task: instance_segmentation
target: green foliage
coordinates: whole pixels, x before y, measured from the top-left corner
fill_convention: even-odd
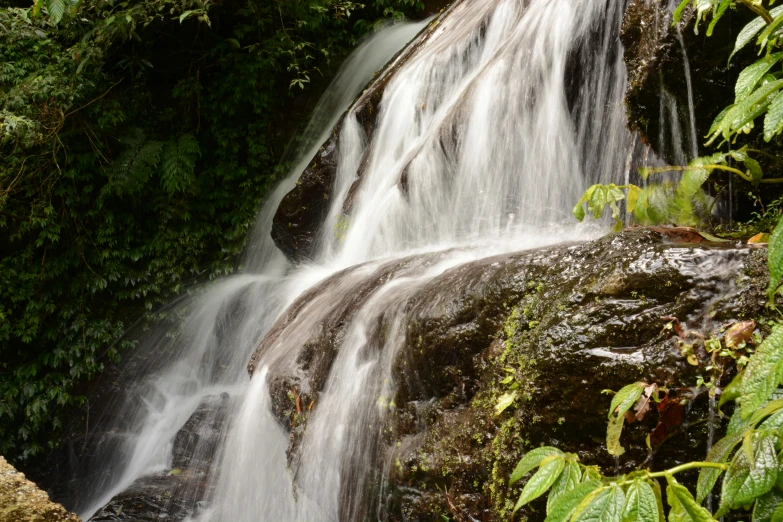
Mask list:
[[[538,468],[525,484],[514,511],[548,492],[547,521],[578,521],[582,520],[630,522],[634,521],[657,522],[667,519],[671,522],[710,522],[733,511],[746,509],[753,505],[754,521],[777,520],[783,513],[779,504],[783,496],[783,400],[769,400],[774,394],[783,391],[783,366],[780,356],[783,350],[783,326],[777,325],[751,357],[746,368],[732,382],[726,393],[738,402],[725,437],[717,441],[703,462],[688,462],[664,471],[641,470],[617,477],[599,475],[597,479],[590,476],[595,468],[581,463],[577,455],[563,452],[553,447],[536,448],[524,455],[511,476],[510,486],[531,471]],[[646,411],[650,400],[659,400],[657,393],[669,391],[644,383],[634,383],[623,388],[613,397],[609,410],[610,425],[618,419],[622,427],[623,416],[633,408],[638,414]],[[696,469],[700,470],[696,497],[675,479],[676,474]],[[718,509],[714,516],[702,504],[724,472]],[[666,500],[669,507],[668,514],[664,513],[660,484],[662,478],[667,479]],[[607,449],[611,455],[613,442],[607,437]]]
[[[422,6],[414,0],[376,0],[367,5],[335,0],[296,0],[282,3],[247,0],[214,3],[207,0],[38,0],[20,8],[21,2],[0,6],[0,207],[0,453],[16,461],[33,456],[55,442],[66,410],[85,400],[74,389],[100,372],[107,358],[114,359],[132,343],[123,337],[130,323],[157,318],[153,310],[197,281],[233,272],[262,198],[286,167],[277,163],[297,121],[307,116],[292,110],[305,100],[296,98],[290,86],[304,87],[329,72],[380,16],[401,16]]]
[[[626,451],[620,443],[620,439],[624,422],[624,416],[638,401],[644,391],[645,387],[645,383],[634,383],[623,388],[615,394],[611,403],[609,411],[609,422],[606,442],[608,451],[611,455],[618,456],[622,455]]]

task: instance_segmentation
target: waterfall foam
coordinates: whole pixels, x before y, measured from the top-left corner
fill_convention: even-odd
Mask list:
[[[167,471],[171,466],[173,435],[206,398],[226,392],[230,397],[204,504],[194,492],[178,493],[182,502],[194,504],[191,514],[201,522],[320,521],[382,519],[384,490],[371,469],[384,465],[378,447],[397,387],[391,372],[407,334],[398,318],[411,297],[447,271],[494,254],[589,237],[603,230],[602,226],[575,225],[569,209],[591,183],[623,181],[638,145],[625,127],[623,96],[626,78],[618,35],[625,0],[464,0],[453,5],[389,77],[371,130],[349,108],[339,129],[339,163],[328,221],[322,225],[316,258],[310,264],[293,267],[272,243],[269,230],[277,207],[364,83],[424,25],[393,25],[365,44],[347,63],[316,112],[290,177],[271,194],[261,211],[244,260],[246,273],[212,285],[168,310],[170,315],[185,317],[175,333],[159,327],[144,336],[124,367],[129,371],[101,424],[106,433],[91,464],[98,471],[84,478],[81,489],[93,493],[80,499],[79,510],[86,520],[115,495],[146,474]],[[275,413],[269,386],[289,374],[314,398],[305,431],[289,456],[292,442]],[[329,341],[336,357],[324,367],[318,389],[296,372],[303,357],[313,357],[311,338],[327,335],[330,320],[346,325],[342,336]],[[248,385],[244,371],[250,351],[264,338],[250,365],[256,370]]]

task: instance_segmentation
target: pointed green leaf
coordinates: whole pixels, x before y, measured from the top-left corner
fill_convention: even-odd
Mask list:
[[[574,207],[572,211],[573,214],[576,219],[581,222],[584,218],[585,216],[585,212],[584,208],[583,201],[580,200]]]
[[[691,3],[691,0],[682,0],[678,6],[673,13],[673,26],[680,22],[681,17],[682,13],[687,6]]]
[[[725,463],[734,448],[743,438],[743,433],[737,433],[732,435],[728,435],[715,443],[709,452],[705,460],[708,462]],[[716,468],[701,468],[697,484],[697,494],[696,498],[699,503],[703,502],[712,490],[719,477],[723,471]]]
[[[769,400],[777,386],[779,381],[778,373],[779,365],[783,359],[783,326],[777,324],[770,334],[761,344],[750,358],[746,367],[740,376],[739,389],[741,394],[738,400],[741,408],[742,417],[748,417],[758,410]],[[778,233],[778,242],[783,234],[779,233],[778,228],[783,229],[783,227],[777,227],[770,240],[768,256],[768,262],[772,263],[773,254],[778,254],[783,259],[783,254],[773,251],[773,237]],[[777,246],[783,251],[783,245]],[[772,280],[772,267],[770,267],[771,278]]]
[[[734,48],[729,58],[729,63],[732,57],[740,50],[745,47],[766,24],[763,18],[757,17],[746,25],[739,33],[736,39]],[[780,6],[771,10],[770,13],[773,17],[777,16],[783,12],[783,6]]]
[[[588,495],[601,487],[601,482],[597,480],[589,480],[581,483],[573,489],[558,497],[557,501],[548,512],[545,522],[565,522],[570,519],[575,509]]]
[[[639,399],[644,391],[645,383],[639,382],[624,387],[613,396],[610,407],[608,416],[610,419],[614,417],[622,417]]]
[[[783,52],[778,52],[764,57],[756,62],[745,68],[739,75],[735,85],[735,103],[739,103],[753,91],[761,79],[783,56]]]
[[[620,456],[625,453],[625,450],[620,443],[620,439],[624,422],[624,417],[622,416],[616,418],[612,418],[608,423],[606,441],[607,450],[611,456]]]
[[[626,493],[626,501],[623,512],[623,522],[658,522],[660,517],[657,503],[655,493],[649,483],[640,479],[636,479],[629,487]]]
[[[713,522],[714,520],[710,513],[695,500],[687,488],[673,481],[669,481],[667,488],[667,502],[671,508],[669,515],[669,522]]]
[[[724,14],[730,5],[732,0],[721,0],[721,2],[718,6],[708,27],[707,33],[706,33],[708,37],[713,35],[712,34],[715,26],[720,19]]]
[[[730,420],[726,436],[744,432],[748,428],[755,428],[762,420],[783,408],[783,399],[777,399],[770,402],[747,418],[743,418],[739,408],[736,409]]]
[[[563,471],[554,483],[548,496],[547,501],[547,513],[549,514],[560,498],[575,488],[580,483],[581,475],[581,470],[577,462],[571,461],[566,464]]]
[[[752,522],[771,522],[773,516],[776,510],[779,508],[783,509],[783,492],[772,490],[757,499],[753,509]]]
[[[621,488],[614,484],[612,484],[592,499],[592,501],[580,511],[578,509],[573,520],[576,522],[621,522],[625,503],[625,496]]]
[[[562,472],[565,466],[565,458],[561,456],[556,456],[547,462],[543,463],[539,469],[526,483],[513,511],[515,512],[528,503],[544,494],[551,487]]]
[[[518,481],[529,472],[540,465],[542,460],[553,455],[563,455],[563,452],[557,448],[544,446],[529,451],[518,463],[511,475],[509,483],[511,486]]]
[[[66,4],[65,0],[44,0],[49,15],[55,24],[58,24],[64,15],[66,10]]]
[[[757,433],[753,442],[755,456],[753,462],[749,462],[745,451],[737,451],[724,478],[722,489],[720,508],[716,516],[724,516],[730,509],[734,509],[750,504],[758,497],[769,491],[774,485],[777,478],[777,466],[778,462],[775,447],[776,437],[768,433]]]
[[[664,511],[664,507],[662,497],[662,493],[660,484],[658,480],[651,480],[649,483],[653,490],[655,495],[659,516],[658,522],[665,522]]]
[[[764,139],[768,142],[775,136],[779,134],[783,129],[783,92],[779,92],[771,101],[766,114],[764,122]]]

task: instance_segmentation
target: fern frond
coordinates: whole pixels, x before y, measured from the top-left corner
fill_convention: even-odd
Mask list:
[[[164,189],[170,194],[185,192],[191,187],[195,180],[194,172],[197,159],[200,154],[200,150],[197,139],[192,134],[185,134],[176,141],[172,140],[166,142],[163,147],[162,157],[161,180]]]

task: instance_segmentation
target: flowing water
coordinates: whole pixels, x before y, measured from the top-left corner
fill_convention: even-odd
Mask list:
[[[123,375],[94,429],[104,433],[82,483],[78,509],[85,520],[142,476],[169,471],[177,460],[172,450],[176,433],[197,409],[223,399],[228,405],[208,413],[206,423],[219,424],[214,463],[203,471],[210,491],[193,515],[202,522],[301,521],[383,519],[385,487],[375,471],[388,467],[378,447],[398,385],[391,371],[406,341],[402,315],[412,296],[431,291],[430,306],[438,306],[438,294],[429,286],[438,276],[489,255],[595,236],[603,226],[576,225],[569,210],[592,182],[621,182],[637,161],[638,144],[626,129],[623,99],[626,77],[618,36],[625,0],[463,0],[434,22],[391,25],[363,45],[346,63],[317,110],[295,159],[291,176],[270,195],[250,236],[243,274],[214,283],[164,311],[172,318],[140,337],[139,347],[123,366]],[[370,101],[360,96],[337,127],[339,159],[328,218],[321,228],[316,254],[311,262],[294,267],[269,239],[276,208],[355,96],[377,69],[426,25],[427,34],[398,61],[369,127],[358,115],[358,109]],[[316,398],[293,459],[288,462],[289,435],[279,422],[270,388],[288,377],[299,379],[301,393]],[[321,358],[328,344],[335,351],[318,387],[297,373],[302,357]],[[204,492],[176,491],[178,502],[195,504]],[[330,324],[339,325],[340,336],[329,338]],[[195,453],[213,451],[200,441]],[[254,374],[249,380],[246,372],[249,359]]]

